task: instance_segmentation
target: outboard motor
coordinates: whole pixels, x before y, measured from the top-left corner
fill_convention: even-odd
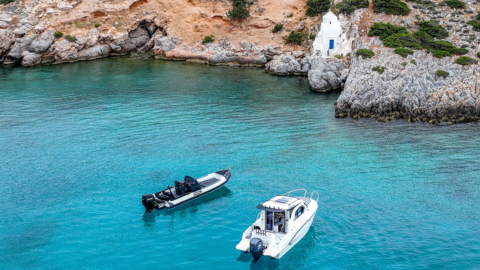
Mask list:
[[[146,194],[142,195],[142,203],[144,206],[146,210],[146,212],[150,212],[154,209],[155,203],[155,199],[153,195],[151,194]]]
[[[254,261],[257,261],[263,254],[263,250],[266,248],[263,246],[263,242],[261,239],[257,238],[252,238],[250,241],[250,251],[254,259]]]

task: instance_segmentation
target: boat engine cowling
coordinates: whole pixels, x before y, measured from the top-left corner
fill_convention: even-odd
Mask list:
[[[146,210],[146,212],[150,212],[154,209],[155,205],[155,199],[153,195],[151,194],[146,194],[142,195],[142,203],[144,206]]]
[[[250,241],[250,252],[255,260],[257,260],[263,255],[263,251],[265,248],[261,239],[257,238],[252,238]]]

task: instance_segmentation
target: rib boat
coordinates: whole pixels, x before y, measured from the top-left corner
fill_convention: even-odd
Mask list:
[[[318,193],[313,192],[307,197],[307,190],[303,189],[288,192],[282,195],[278,195],[262,203],[256,207],[262,211],[257,216],[257,220],[243,233],[242,239],[235,248],[238,250],[251,253],[255,262],[262,256],[267,256],[273,259],[279,259],[283,256],[305,236],[309,229],[312,223],[318,207]],[[299,193],[300,191],[304,196],[291,196],[291,193]],[[316,200],[313,199],[314,195],[316,195]]]
[[[218,171],[196,179],[187,175],[182,182],[176,181],[174,187],[167,186],[167,188],[154,194],[144,194],[142,197],[142,202],[147,212],[151,212],[154,209],[171,209],[206,195],[219,189],[227,183],[231,175],[229,166],[227,169]]]

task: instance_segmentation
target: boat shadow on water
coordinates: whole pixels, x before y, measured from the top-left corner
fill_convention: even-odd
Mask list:
[[[255,261],[250,253],[240,252],[239,256],[237,257],[237,261],[246,262],[250,262],[250,270],[272,269],[276,269],[281,266],[289,268],[297,268],[300,266],[304,266],[307,259],[309,255],[309,251],[315,244],[316,240],[316,236],[315,227],[312,226],[308,232],[302,240],[298,243],[281,259],[272,259],[266,256],[262,256],[258,261]],[[295,265],[290,265],[291,262],[295,262]]]
[[[203,196],[193,201],[183,205],[177,207],[173,209],[162,209],[160,210],[156,209],[151,212],[145,212],[142,217],[144,224],[144,228],[149,228],[154,226],[156,217],[167,216],[171,217],[171,222],[173,222],[175,217],[183,217],[189,215],[195,214],[199,210],[202,205],[221,199],[221,198],[230,197],[233,193],[227,186],[223,186],[217,191]]]

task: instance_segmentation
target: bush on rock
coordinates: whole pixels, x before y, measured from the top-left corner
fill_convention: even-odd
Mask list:
[[[339,13],[344,13],[349,14],[353,13],[356,9],[362,8],[366,8],[370,5],[368,0],[343,0],[342,2],[338,3],[334,6],[334,9]]]
[[[447,51],[435,50],[433,52],[433,56],[437,58],[441,58],[451,56],[451,53]]]
[[[301,44],[303,40],[303,35],[304,34],[300,33],[294,31],[291,31],[291,32],[287,38],[286,43],[287,44],[294,44],[301,45]]]
[[[469,57],[465,56],[460,56],[462,57],[459,57],[456,61],[457,64],[464,65],[477,64],[478,62],[478,61]]]
[[[441,70],[437,70],[436,73],[437,76],[440,76],[445,78],[449,76],[450,74],[448,72]]]
[[[388,37],[394,34],[403,33],[408,33],[408,32],[405,27],[401,27],[390,23],[377,22],[372,25],[369,30],[368,35],[369,36],[379,36],[380,39],[383,40]]]
[[[66,35],[65,38],[67,41],[72,42],[76,42],[77,40],[78,39],[74,36]]]
[[[402,57],[406,57],[410,54],[413,54],[414,52],[412,50],[404,48],[398,48],[394,50],[394,52],[402,56]]]
[[[232,19],[235,20],[241,20],[249,17],[250,15],[249,10],[247,6],[247,2],[244,0],[233,0],[232,5],[232,10],[228,11],[228,12],[227,16]]]
[[[307,0],[306,4],[307,6],[306,15],[312,17],[314,17],[320,14],[320,13],[324,13],[328,11],[330,7],[330,0]]]
[[[464,8],[466,7],[466,3],[462,1],[458,0],[446,0],[441,3],[444,3],[449,6],[449,7],[453,9],[454,8]]]
[[[412,11],[408,8],[407,4],[399,0],[373,0],[373,4],[374,8],[373,9],[374,13],[380,13],[385,12],[386,14],[399,15],[407,15]]]
[[[202,44],[211,43],[215,41],[214,38],[214,36],[212,35],[208,35],[210,36],[205,36],[202,42]]]
[[[429,35],[434,38],[442,39],[448,37],[449,35],[447,30],[436,21],[424,21],[416,22],[417,25],[419,25],[419,32],[423,32],[428,34]]]
[[[63,33],[59,31],[57,31],[54,33],[54,37],[57,38],[61,38],[63,35]]]
[[[375,54],[374,52],[368,49],[358,49],[356,52],[357,57],[360,56],[362,56],[363,59],[370,58],[374,56]]]
[[[282,30],[283,28],[283,24],[276,24],[273,29],[272,32],[275,33],[276,33]]]

